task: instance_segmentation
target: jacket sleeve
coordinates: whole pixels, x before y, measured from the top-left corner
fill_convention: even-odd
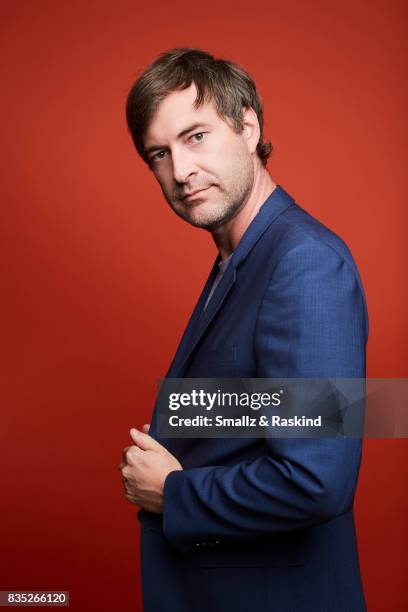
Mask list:
[[[302,529],[331,519],[347,511],[353,503],[361,456],[361,440],[357,438],[266,438],[265,452],[254,461],[239,463],[233,466],[208,466],[172,472],[166,478],[164,489],[163,531],[166,537],[180,552],[188,552],[199,539],[233,541]],[[365,300],[358,275],[351,258],[346,260],[328,245],[314,240],[308,240],[291,250],[282,258],[271,276],[259,310],[254,337],[257,365],[257,376],[268,378],[359,378],[365,376],[365,350],[367,327]]]

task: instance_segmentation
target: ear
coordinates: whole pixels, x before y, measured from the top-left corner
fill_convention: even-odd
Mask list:
[[[258,118],[256,113],[251,106],[243,107],[243,134],[245,135],[248,148],[250,153],[255,153],[260,137],[260,128]]]

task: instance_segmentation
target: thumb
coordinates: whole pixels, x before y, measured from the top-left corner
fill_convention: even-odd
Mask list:
[[[146,433],[142,432],[133,427],[130,431],[131,438],[138,447],[143,450],[156,450],[163,449],[162,445],[161,445],[153,438]]]

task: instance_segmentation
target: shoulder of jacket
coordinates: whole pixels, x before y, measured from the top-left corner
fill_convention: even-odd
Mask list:
[[[334,254],[343,259],[356,271],[356,265],[349,248],[343,239],[333,231],[298,205],[297,204],[287,209],[280,217],[277,224],[271,227],[270,230],[265,237],[272,247],[277,262],[287,255],[292,251],[301,249],[306,251],[310,249],[315,251],[317,256],[320,253]]]

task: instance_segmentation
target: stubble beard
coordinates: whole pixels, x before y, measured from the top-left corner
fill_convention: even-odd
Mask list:
[[[211,195],[216,205],[209,210],[205,210],[206,203],[190,205],[184,204],[178,200],[176,202],[168,200],[171,207],[178,216],[195,227],[211,231],[232,219],[244,206],[247,201],[253,187],[254,173],[252,163],[236,175],[241,179],[228,190],[216,184],[213,189],[219,192]]]

